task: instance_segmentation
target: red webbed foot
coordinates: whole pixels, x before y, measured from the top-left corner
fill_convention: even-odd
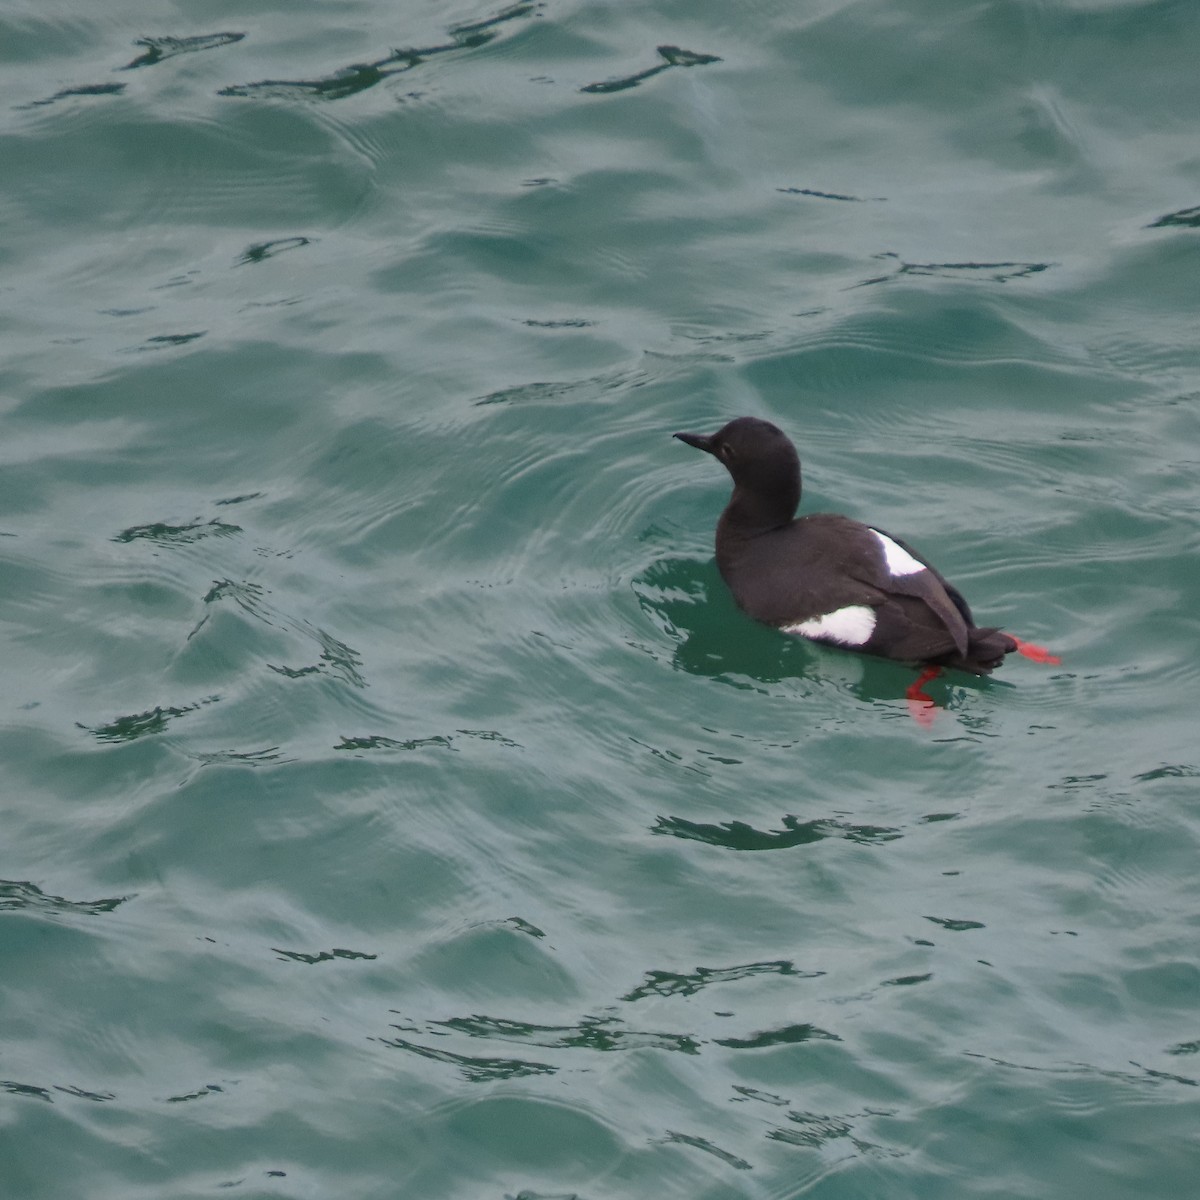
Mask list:
[[[1034,662],[1049,665],[1061,665],[1062,659],[1044,647],[1028,642],[1009,634],[1016,643],[1016,648],[1018,653]]]
[[[924,685],[942,674],[942,669],[937,666],[926,666],[917,678],[906,690],[906,699],[910,716],[923,728],[932,728],[937,712],[937,704],[923,689]]]

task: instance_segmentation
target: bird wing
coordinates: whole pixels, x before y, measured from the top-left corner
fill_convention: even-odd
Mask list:
[[[840,514],[812,514],[784,528],[752,539],[737,547],[737,572],[723,572],[731,582],[737,602],[750,616],[765,623],[793,628],[847,608],[869,605],[875,614],[875,627],[865,648],[894,658],[919,660],[967,652],[970,611],[963,599],[921,555],[899,540]]]
[[[933,564],[911,545],[902,539],[877,527],[870,527],[899,546],[908,554],[922,564],[938,581],[969,627],[975,624],[973,616],[968,603],[959,591],[945,579]]]
[[[874,586],[888,598],[876,609],[877,622],[873,640],[887,646],[889,655],[898,658],[924,658],[955,651],[961,656],[967,655],[971,614],[965,600],[924,557],[903,542],[880,530],[863,526],[868,536],[859,543],[872,542],[872,552],[855,559],[856,574]],[[913,654],[904,648],[910,643],[941,646]]]
[[[858,539],[869,534],[865,526],[833,514],[820,514],[800,519],[785,527],[725,546],[718,538],[718,565],[740,607],[754,619],[776,626],[794,625],[846,607],[881,604],[886,596],[868,579],[858,577],[848,569]]]

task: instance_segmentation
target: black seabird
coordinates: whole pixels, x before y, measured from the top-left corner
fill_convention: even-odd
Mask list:
[[[993,627],[977,627],[966,600],[921,554],[895,536],[842,515],[826,513],[795,517],[801,495],[801,467],[794,445],[777,426],[755,417],[737,417],[712,435],[679,432],[673,436],[716,457],[731,474],[735,488],[715,530],[717,567],[740,608],[753,618],[788,633],[859,652],[935,668],[952,667],[979,675],[989,674],[1014,650],[1041,661],[1059,661],[1047,652]],[[930,669],[920,683],[938,673]]]

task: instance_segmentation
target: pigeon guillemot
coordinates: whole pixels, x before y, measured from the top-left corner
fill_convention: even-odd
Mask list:
[[[842,515],[826,513],[795,517],[801,494],[800,462],[794,445],[777,426],[757,418],[738,417],[710,436],[680,432],[673,436],[716,457],[731,474],[735,488],[715,530],[717,567],[740,608],[755,620],[812,640],[931,668],[923,680],[937,673],[933,668],[946,665],[983,676],[999,666],[1007,654],[1018,650],[1042,661],[1057,661],[1052,655],[997,629],[977,627],[964,597],[918,552],[896,537]]]

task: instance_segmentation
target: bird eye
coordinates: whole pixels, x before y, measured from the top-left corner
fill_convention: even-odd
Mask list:
[[[732,460],[736,457],[733,447],[727,442],[721,444],[719,451],[720,457],[727,460]]]

